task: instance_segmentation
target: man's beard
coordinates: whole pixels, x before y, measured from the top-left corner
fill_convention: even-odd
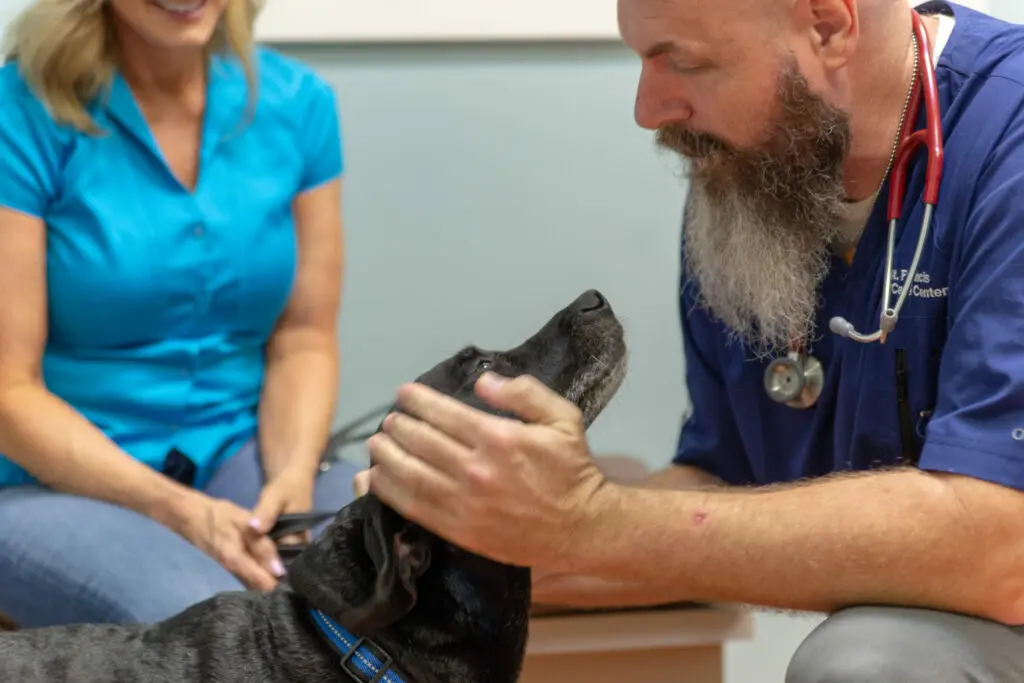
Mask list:
[[[700,288],[700,302],[758,355],[776,355],[796,341],[809,345],[814,332],[820,286],[829,269],[829,246],[839,229],[845,196],[841,168],[849,147],[850,131],[848,116],[813,93],[793,60],[779,76],[776,108],[766,126],[766,140],[754,149],[738,150],[707,134],[693,133],[676,124],[659,129],[656,142],[691,159],[690,188],[684,229],[685,243],[684,269]]]

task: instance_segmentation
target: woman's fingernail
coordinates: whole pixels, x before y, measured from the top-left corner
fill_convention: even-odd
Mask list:
[[[254,518],[249,521],[248,526],[257,531],[262,531],[260,519]]]
[[[278,559],[271,560],[271,570],[274,575],[278,578],[283,578],[286,574],[286,570],[282,562]]]

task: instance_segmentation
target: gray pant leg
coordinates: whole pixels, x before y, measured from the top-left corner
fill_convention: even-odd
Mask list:
[[[816,628],[800,646],[791,661],[786,676],[786,683],[1013,683],[1024,680],[1024,628],[1010,628],[988,621],[944,612],[907,608],[866,606],[847,609],[834,614]]]

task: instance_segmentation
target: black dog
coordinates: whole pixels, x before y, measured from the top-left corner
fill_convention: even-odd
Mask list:
[[[499,564],[457,548],[410,523],[369,493],[342,509],[322,536],[290,563],[288,587],[267,594],[244,592],[218,595],[162,622],[147,626],[73,625],[0,634],[0,680],[21,683],[335,683],[346,681],[405,683],[512,683],[518,679],[526,646],[530,592],[530,569]],[[473,383],[486,368],[510,377],[529,373],[580,407],[588,427],[615,393],[624,375],[626,353],[622,329],[610,307],[599,293],[590,290],[560,312],[523,345],[502,353],[467,348],[422,375],[418,381],[479,408],[489,410],[474,394]]]

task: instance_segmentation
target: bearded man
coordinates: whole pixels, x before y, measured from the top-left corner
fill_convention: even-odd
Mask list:
[[[535,567],[535,601],[579,605],[639,605],[683,600],[738,603],[829,614],[790,660],[788,683],[1001,683],[1024,680],[1024,89],[1024,30],[950,2],[932,1],[917,8],[921,34],[906,0],[618,0],[622,38],[643,60],[635,118],[692,163],[683,240],[682,324],[691,413],[683,426],[674,462],[639,486],[610,482],[594,466],[578,411],[530,378],[481,377],[476,390],[488,404],[519,416],[523,422],[484,414],[415,384],[398,390],[403,415],[390,417],[370,445],[374,465],[359,481],[405,515],[455,543],[498,560]],[[918,87],[934,75],[945,150],[931,165],[943,171],[934,218],[923,238],[927,146],[909,158],[904,179],[894,178],[902,129],[925,130],[926,114]],[[905,189],[893,235],[890,267],[887,201],[891,189]],[[877,336],[886,292],[892,305],[905,293],[895,327]],[[787,391],[793,375],[808,380],[802,391]]]

